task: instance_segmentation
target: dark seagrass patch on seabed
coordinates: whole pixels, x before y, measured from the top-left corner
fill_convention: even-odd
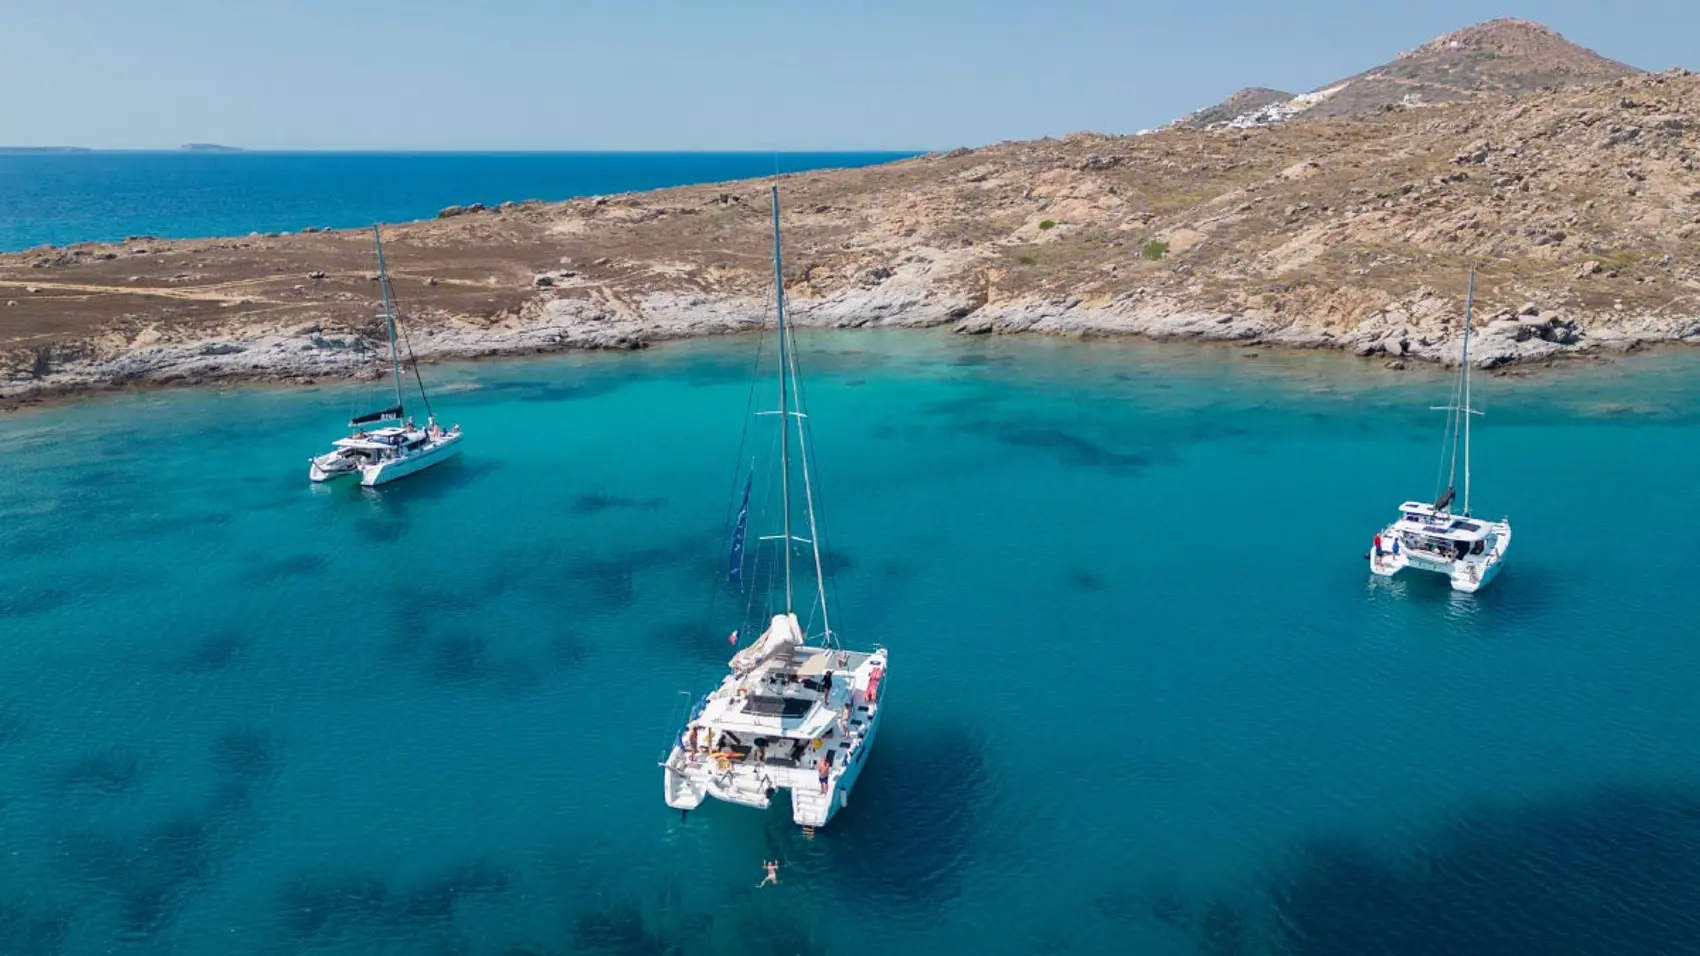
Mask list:
[[[566,569],[566,574],[576,585],[571,592],[574,602],[583,607],[599,611],[613,611],[627,608],[634,602],[636,595],[632,565],[623,561],[600,558],[591,558],[575,562]]]
[[[571,922],[572,953],[604,953],[634,956],[669,956],[683,952],[681,947],[647,925],[642,912],[635,903],[603,901],[596,908],[579,913]],[[759,950],[752,948],[751,952],[779,952],[775,950]]]
[[[555,662],[570,669],[582,667],[591,657],[591,644],[579,633],[569,630],[558,630],[551,635],[549,644],[552,657]]]
[[[210,878],[215,849],[213,821],[181,815],[161,822],[130,841],[110,836],[83,835],[66,841],[64,854],[77,879],[111,895],[117,903],[122,924],[127,932],[148,937],[173,920],[190,892]]]
[[[248,784],[259,782],[275,775],[279,767],[278,746],[270,735],[249,727],[230,727],[218,734],[213,741],[211,755],[213,765],[223,775],[233,781]]]
[[[1147,467],[1151,462],[1145,454],[1117,451],[1092,440],[1059,428],[1015,425],[1000,425],[989,430],[993,438],[1003,444],[1018,448],[1039,450],[1049,452],[1067,464],[1121,472],[1136,471]]]
[[[441,630],[422,643],[421,673],[433,685],[452,688],[492,690],[503,695],[522,695],[538,691],[545,683],[549,659],[538,652],[530,658],[507,653],[483,634],[457,628],[445,631]]]
[[[1005,367],[1015,365],[1015,357],[1011,355],[990,355],[982,353],[970,353],[960,355],[949,361],[948,365],[956,367],[983,367],[996,366]]]
[[[22,710],[11,703],[0,702],[0,751],[22,736],[26,728],[26,723]]]
[[[73,595],[70,590],[23,584],[10,585],[0,584],[0,618],[22,618],[50,612],[71,602]]]
[[[665,507],[666,499],[658,497],[625,497],[598,490],[577,495],[567,510],[576,515],[592,515],[614,510],[628,510],[651,511]]]
[[[734,938],[749,943],[752,952],[793,954],[797,956],[812,956],[826,952],[826,940],[821,938],[832,933],[830,924],[813,921],[799,921],[792,907],[763,908],[742,908],[736,915],[734,926]]]
[[[627,563],[635,569],[644,571],[671,570],[694,574],[710,567],[724,573],[725,550],[720,528],[693,534],[681,535],[663,543],[631,550],[623,555]]]
[[[857,559],[847,551],[840,549],[828,547],[822,547],[820,554],[821,569],[824,574],[830,575],[849,574],[857,565]]]
[[[110,795],[135,791],[140,787],[145,775],[140,759],[131,751],[108,745],[84,754],[63,766],[55,778],[54,789],[61,794]]]
[[[489,661],[485,639],[479,635],[460,630],[455,631],[429,639],[425,643],[424,676],[433,683],[456,686],[472,685],[483,681],[488,675]]]
[[[454,932],[453,919],[462,901],[494,898],[508,891],[512,880],[506,871],[476,860],[449,867],[420,881],[393,885],[372,874],[330,869],[300,873],[277,890],[277,917],[285,933],[305,946],[361,939],[392,945],[399,940],[423,941],[434,940],[449,943],[458,952],[469,942]]]
[[[528,403],[557,403],[598,398],[609,394],[624,386],[626,379],[618,376],[605,375],[587,377],[578,382],[529,381],[498,380],[487,383],[480,391],[486,395],[494,397],[504,397]]]
[[[117,518],[109,525],[115,536],[127,539],[146,540],[166,539],[192,532],[201,534],[229,525],[236,516],[229,511],[194,510],[190,511],[169,511],[154,513],[134,513]],[[110,509],[110,502],[105,506]]]
[[[228,667],[246,650],[250,643],[246,637],[236,631],[222,631],[204,637],[196,641],[184,654],[173,661],[174,670],[185,673],[202,674],[218,672]]]
[[[393,544],[399,542],[407,534],[408,524],[405,515],[389,513],[378,513],[366,512],[357,519],[358,537],[362,542],[381,544]]]
[[[402,600],[391,612],[392,623],[381,651],[383,661],[435,687],[458,690],[492,690],[507,695],[522,695],[541,689],[554,669],[578,664],[571,657],[574,650],[585,656],[584,645],[558,644],[552,638],[527,632],[523,643],[502,637],[500,629],[492,631],[474,615],[435,613],[429,604]]]
[[[330,556],[320,553],[300,553],[278,557],[266,557],[246,562],[239,576],[239,581],[245,586],[251,588],[262,588],[270,586],[282,579],[313,576],[323,573],[330,565]]]
[[[1083,591],[1094,592],[1105,591],[1108,587],[1108,581],[1100,574],[1084,568],[1073,567],[1066,570],[1063,576],[1066,583],[1072,587]]]
[[[0,952],[12,956],[51,956],[62,952],[74,918],[71,913],[57,913],[41,910],[39,901],[27,898],[17,901],[0,901]]]
[[[1224,896],[1190,896],[1176,884],[1159,878],[1142,883],[1130,884],[1116,883],[1093,896],[1090,901],[1093,915],[1112,925],[1098,931],[1121,935],[1128,931],[1121,924],[1151,923],[1171,931],[1177,940],[1190,944],[1189,951],[1197,956],[1250,956],[1268,951],[1261,946],[1246,906]]]
[[[730,629],[725,633],[719,633],[699,621],[677,620],[652,626],[647,632],[648,644],[660,654],[672,657],[685,657],[707,664],[724,664],[737,650],[728,640]],[[746,646],[754,639],[754,635],[740,635],[739,647]]]
[[[1625,787],[1605,789],[1568,802],[1468,813],[1397,858],[1345,840],[1315,839],[1303,844],[1296,859],[1268,882],[1278,951],[1295,956],[1357,956],[1366,952],[1393,956],[1498,956],[1503,953],[1668,954],[1700,952],[1700,793]]]

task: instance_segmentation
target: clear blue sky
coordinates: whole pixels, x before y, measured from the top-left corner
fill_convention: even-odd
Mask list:
[[[1499,2],[1344,0],[1187,0],[1155,3],[1118,0],[130,0],[0,0],[0,144],[150,148],[202,141],[265,149],[758,149],[944,148],[1088,130],[1125,132],[1159,124],[1250,84],[1301,92],[1371,66],[1433,37],[1476,21],[1508,15],[1540,21],[1604,55],[1649,69],[1700,65],[1700,0]]]

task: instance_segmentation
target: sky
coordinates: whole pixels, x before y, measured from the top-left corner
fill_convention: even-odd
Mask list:
[[[1304,92],[1377,64],[1440,34],[1499,15],[1536,20],[1611,58],[1649,69],[1700,68],[1700,2],[1681,0],[1390,3],[1365,0],[1145,0],[271,0],[0,0],[0,145],[70,145],[103,148],[170,148],[195,141],[260,149],[479,149],[788,150],[943,149],[1080,131],[1129,132],[1161,124],[1248,85]]]

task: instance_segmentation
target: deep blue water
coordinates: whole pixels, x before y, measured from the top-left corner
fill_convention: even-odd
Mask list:
[[[912,153],[257,153],[97,152],[58,154],[0,154],[0,251],[14,251],[42,244],[122,240],[131,235],[186,238],[300,230],[307,227],[351,227],[432,217],[445,206],[536,199],[551,200],[746,178],[829,167],[853,167],[896,160]]]
[[[802,344],[845,641],[892,648],[886,723],[849,808],[812,842],[775,812],[714,805],[681,819],[662,805],[659,768],[681,690],[701,690],[723,664],[731,617],[708,602],[725,565],[723,526],[748,392],[749,339],[667,346],[649,352],[430,368],[440,415],[467,428],[467,452],[453,463],[378,491],[308,488],[304,465],[359,400],[353,387],[168,392],[122,396],[0,420],[0,953],[1074,953],[1462,956],[1700,953],[1700,601],[1688,539],[1700,522],[1700,360],[1684,352],[1479,383],[1474,502],[1518,528],[1505,571],[1482,595],[1454,596],[1437,576],[1372,581],[1361,556],[1397,501],[1432,494],[1446,379],[1323,354],[1252,358],[1234,348],[984,339],[890,333],[804,333]],[[761,859],[778,857],[783,885],[757,890]]]

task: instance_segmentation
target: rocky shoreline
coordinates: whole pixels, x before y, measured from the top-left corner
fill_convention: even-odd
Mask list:
[[[984,304],[897,287],[817,300],[790,300],[791,314],[798,327],[941,329],[963,335],[1035,334],[1087,338],[1141,337],[1161,341],[1229,342],[1247,346],[1341,351],[1376,360],[1397,371],[1409,363],[1457,364],[1462,338],[1419,335],[1409,317],[1391,312],[1343,333],[1297,325],[1277,325],[1260,316],[1187,311],[1178,303],[1125,298],[1099,306],[1061,300]],[[105,355],[100,349],[66,350],[43,367],[0,384],[0,402],[7,408],[129,387],[201,386],[227,382],[317,383],[322,380],[373,378],[385,374],[384,340],[368,331],[314,323],[295,327],[261,327],[240,323],[166,341],[143,342]],[[426,363],[535,355],[576,350],[632,350],[671,340],[749,332],[771,318],[771,307],[763,297],[656,294],[629,301],[623,309],[581,298],[548,299],[509,322],[489,328],[444,322],[411,332],[413,356]],[[1471,365],[1485,369],[1546,363],[1557,359],[1603,357],[1667,343],[1700,344],[1700,319],[1649,318],[1600,331],[1583,329],[1532,306],[1483,317],[1472,344]]]
[[[1677,70],[1576,88],[1247,129],[1171,129],[1141,137],[1088,134],[933,154],[879,166],[781,176],[788,297],[799,326],[937,328],[964,334],[1031,334],[1214,341],[1349,352],[1388,365],[1457,361],[1468,270],[1477,270],[1472,361],[1487,369],[1625,352],[1660,343],[1700,343],[1700,141],[1700,77]],[[436,219],[385,227],[385,248],[417,357],[430,361],[587,349],[631,349],[666,340],[748,331],[770,315],[769,184],[762,180],[566,201],[451,207]],[[299,232],[214,240],[133,240],[0,255],[0,399],[232,378],[298,380],[363,374],[382,335],[369,231],[307,228]]]

